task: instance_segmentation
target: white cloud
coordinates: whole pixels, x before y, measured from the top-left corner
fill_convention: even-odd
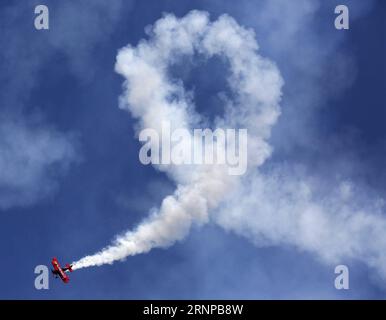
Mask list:
[[[77,157],[75,151],[75,142],[72,136],[61,133],[53,128],[41,123],[30,124],[19,120],[2,119],[0,122],[0,209],[5,209],[16,206],[24,206],[31,205],[40,200],[52,194],[57,189],[57,179],[66,170],[70,163],[76,161]]]

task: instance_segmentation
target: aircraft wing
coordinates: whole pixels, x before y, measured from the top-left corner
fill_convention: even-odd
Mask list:
[[[69,282],[69,278],[68,275],[66,275],[65,271],[62,269],[57,259],[55,258],[53,258],[51,263],[52,263],[54,269],[52,271],[55,275],[59,276],[64,283],[68,283]],[[69,266],[69,268],[72,272],[71,266]]]

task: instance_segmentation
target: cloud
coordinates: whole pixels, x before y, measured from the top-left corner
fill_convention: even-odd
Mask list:
[[[21,207],[31,205],[44,198],[50,195],[57,189],[58,185],[57,179],[66,172],[70,164],[78,160],[78,158],[75,148],[75,137],[68,134],[64,134],[49,126],[42,123],[27,123],[22,120],[1,119],[0,125],[0,209],[6,209],[17,206]]]
[[[33,24],[34,8],[40,2],[34,1],[27,3],[13,3],[4,7],[0,15],[1,25],[3,32],[0,41],[1,50],[0,55],[1,82],[0,102],[1,109],[0,128],[1,132],[0,143],[0,208],[4,210],[11,207],[32,205],[50,195],[57,189],[60,177],[66,172],[70,164],[75,163],[79,158],[78,142],[73,133],[62,132],[46,121],[35,121],[36,115],[30,98],[32,90],[39,86],[39,73],[46,63],[50,63],[52,58],[62,55],[79,82],[91,80],[98,65],[92,57],[96,46],[108,38],[122,14],[122,0],[105,2],[100,0],[80,2],[75,1],[57,2],[46,2],[50,13],[50,31],[36,31]],[[126,1],[126,8],[130,7]],[[43,114],[45,110],[39,110]]]
[[[51,9],[51,30],[48,36],[49,43],[54,51],[57,49],[68,57],[70,69],[78,78],[84,81],[91,81],[95,75],[95,71],[98,67],[98,62],[93,57],[97,54],[96,49],[99,45],[103,45],[113,32],[121,18],[124,12],[129,12],[133,4],[132,0],[125,1],[119,0],[106,1],[100,0],[87,0],[85,1],[71,1],[59,2],[55,1],[49,6]]]

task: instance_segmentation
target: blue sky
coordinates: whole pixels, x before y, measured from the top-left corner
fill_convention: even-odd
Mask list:
[[[181,17],[193,9],[209,11],[212,21],[224,13],[231,15],[240,25],[254,29],[261,53],[276,63],[284,80],[281,117],[274,127],[270,141],[275,151],[261,170],[268,170],[272,166],[299,168],[308,177],[324,177],[319,187],[328,189],[337,179],[350,180],[360,191],[358,197],[366,203],[383,196],[386,190],[386,176],[383,170],[386,156],[385,129],[386,84],[385,47],[385,3],[381,1],[343,1],[350,8],[350,30],[334,29],[334,7],[342,1],[296,0],[290,6],[286,0],[268,1],[108,1],[44,1],[50,10],[50,31],[38,31],[33,28],[33,10],[38,1],[2,1],[0,8],[0,133],[0,234],[1,272],[0,299],[197,299],[204,298],[251,299],[343,298],[384,299],[386,287],[376,268],[361,260],[347,259],[340,262],[350,267],[350,289],[337,291],[334,286],[334,265],[324,262],[314,253],[291,243],[254,243],[232,228],[224,229],[215,223],[193,228],[187,238],[167,249],[156,249],[114,264],[79,270],[71,275],[71,283],[65,286],[57,281],[50,281],[50,290],[36,290],[34,286],[34,266],[49,263],[52,255],[69,262],[97,251],[110,243],[114,236],[134,227],[146,217],[150,209],[159,206],[163,198],[174,191],[175,185],[167,176],[151,167],[142,165],[137,158],[140,145],[135,136],[135,120],[125,111],[118,108],[118,99],[122,92],[123,78],[113,70],[118,49],[147,37],[144,29],[168,12]],[[210,60],[184,76],[185,86],[195,88],[197,110],[212,118],[223,110],[215,93],[224,89],[224,81],[218,80],[226,67],[216,60]]]

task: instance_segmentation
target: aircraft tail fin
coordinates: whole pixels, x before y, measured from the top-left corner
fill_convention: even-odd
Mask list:
[[[68,264],[66,264],[67,271],[68,270],[71,272],[73,272],[72,265]]]

